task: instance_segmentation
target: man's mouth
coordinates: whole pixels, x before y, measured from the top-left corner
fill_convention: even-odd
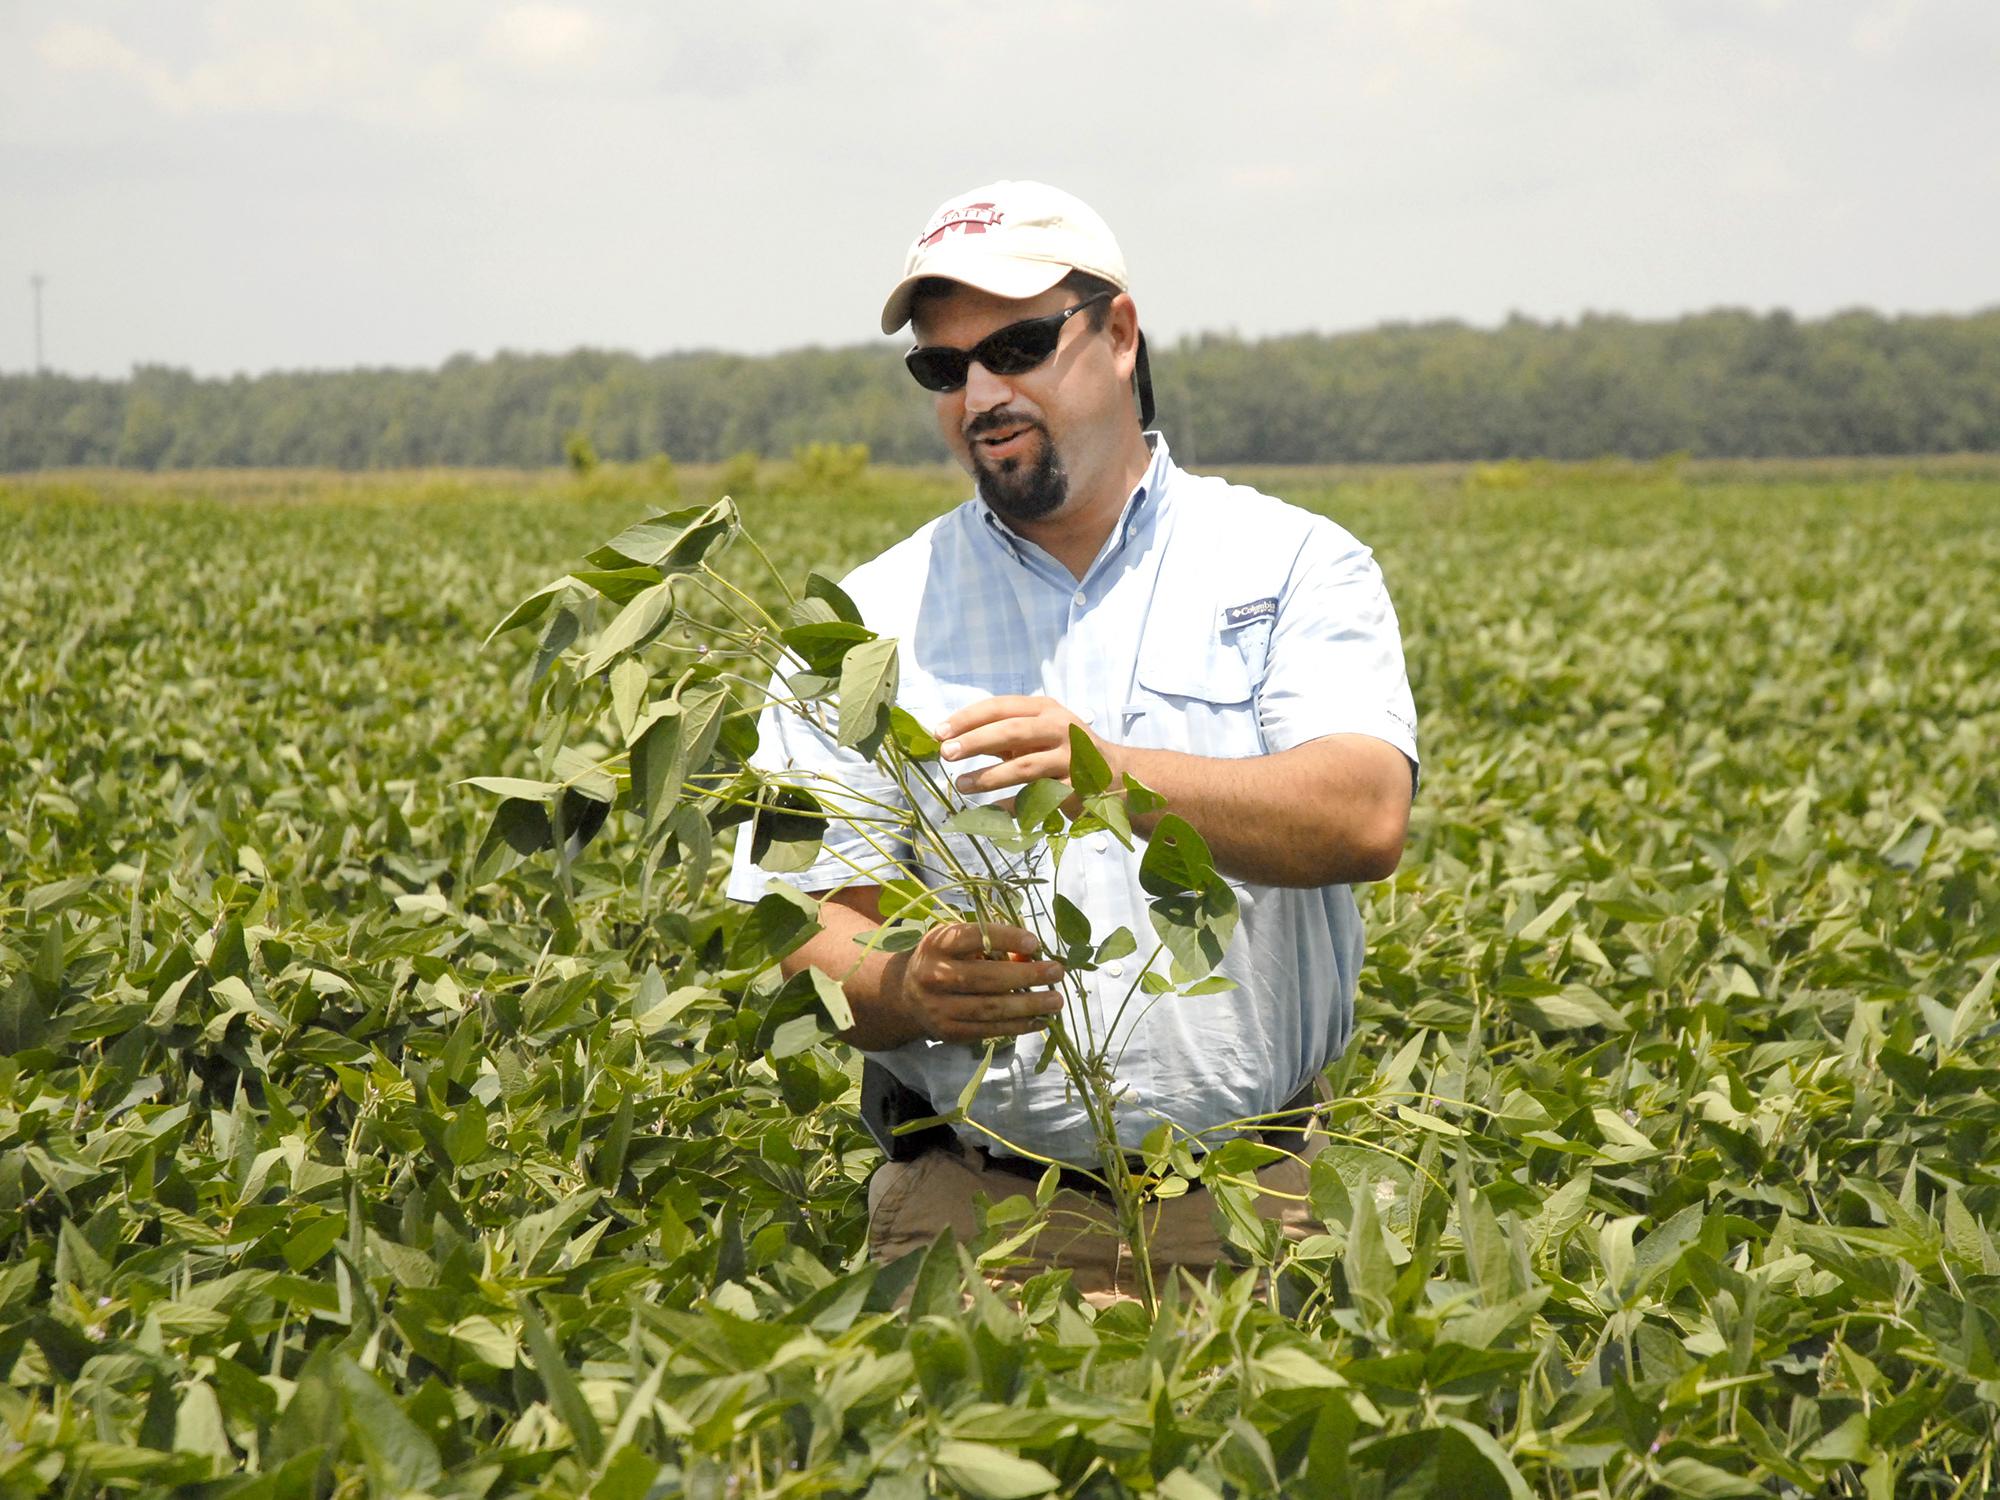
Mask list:
[[[1003,428],[991,433],[981,435],[973,440],[973,446],[994,457],[1007,457],[1015,455],[1023,445],[1027,436],[1034,430],[1031,425],[1024,424]]]

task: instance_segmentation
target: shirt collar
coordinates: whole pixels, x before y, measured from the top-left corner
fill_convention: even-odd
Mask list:
[[[1151,455],[1151,461],[1126,502],[1106,546],[1101,550],[1090,571],[1123,549],[1142,525],[1150,524],[1157,517],[1173,466],[1167,442],[1163,434],[1156,430],[1143,434]],[[984,501],[975,497],[982,521],[1016,563],[1025,563],[1024,539],[1001,520]]]

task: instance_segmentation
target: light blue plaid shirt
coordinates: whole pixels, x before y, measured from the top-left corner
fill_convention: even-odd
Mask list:
[[[1044,550],[1005,527],[975,496],[854,572],[843,582],[871,628],[900,642],[900,703],[927,727],[990,695],[1045,694],[1117,743],[1225,758],[1274,753],[1335,732],[1371,734],[1416,760],[1415,716],[1393,609],[1370,551],[1335,523],[1250,489],[1180,471],[1159,434],[1147,434],[1154,458],[1096,560],[1080,581]],[[1134,1147],[1164,1118],[1197,1135],[1280,1107],[1347,1045],[1363,948],[1362,925],[1349,887],[1282,888],[1231,881],[1240,903],[1240,924],[1219,970],[1238,987],[1215,995],[1134,1000],[1122,1029],[1120,1136]],[[968,1111],[982,1126],[1029,1152],[1078,1162],[1092,1156],[1086,1120],[1057,1065],[1036,1073],[1045,1040],[1033,1033],[993,1057]],[[1137,953],[1083,978],[1099,1035],[1156,944],[1139,875],[1140,854],[1101,834],[1071,845],[1055,887],[1086,913],[1099,940],[1122,924],[1139,940]],[[759,766],[797,771],[838,812],[840,786],[863,798],[900,806],[897,790],[871,765],[791,714],[769,708],[760,726]],[[969,1084],[985,1049],[919,1041],[874,1057],[946,1111]],[[819,893],[885,872],[879,833],[835,820],[814,866],[782,878]],[[769,882],[739,838],[729,894],[754,902]],[[966,1140],[992,1147],[992,1139],[963,1129]],[[953,762],[950,775],[991,762]]]

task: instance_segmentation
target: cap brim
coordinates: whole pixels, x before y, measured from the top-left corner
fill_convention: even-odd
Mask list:
[[[955,281],[1006,299],[1023,299],[1039,295],[1058,284],[1073,268],[1066,264],[974,253],[936,253],[925,256],[897,285],[883,306],[880,329],[885,335],[895,333],[910,321],[914,290],[920,281],[934,277]]]

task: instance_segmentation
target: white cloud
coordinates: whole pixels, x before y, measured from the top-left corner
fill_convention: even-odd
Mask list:
[[[157,99],[170,91],[172,80],[167,71],[128,45],[103,26],[63,22],[47,29],[37,41],[37,55],[48,68],[59,73],[104,73],[139,84],[145,92]]]
[[[1864,56],[1879,56],[1895,51],[1909,31],[1918,9],[1916,0],[1887,0],[1871,6],[1854,22],[1850,33],[1851,43],[1856,52]]]
[[[1806,187],[1783,153],[1769,142],[1750,142],[1740,147],[1733,158],[1721,163],[1720,179],[1725,189],[1741,198],[1765,201],[1802,194]]]
[[[86,71],[98,69],[116,72],[131,72],[143,66],[143,59],[104,27],[77,23],[63,23],[47,28],[39,40],[37,50],[42,61],[51,68],[66,71]]]
[[[532,69],[566,68],[593,61],[601,54],[606,38],[605,28],[594,14],[577,7],[532,0],[511,6],[489,23],[485,36],[489,50],[511,65]]]
[[[176,63],[132,45],[101,25],[58,23],[42,31],[36,52],[53,74],[100,75],[130,86],[157,110],[182,117],[270,114],[325,115],[368,123],[416,124],[457,118],[465,112],[473,94],[463,69],[449,54],[433,60],[381,26],[361,7],[328,2],[281,14],[268,8],[221,3],[209,7],[199,53],[190,61]]]
[[[1287,163],[1264,163],[1237,167],[1229,175],[1233,186],[1257,190],[1285,191],[1298,186],[1303,175],[1297,166]]]

